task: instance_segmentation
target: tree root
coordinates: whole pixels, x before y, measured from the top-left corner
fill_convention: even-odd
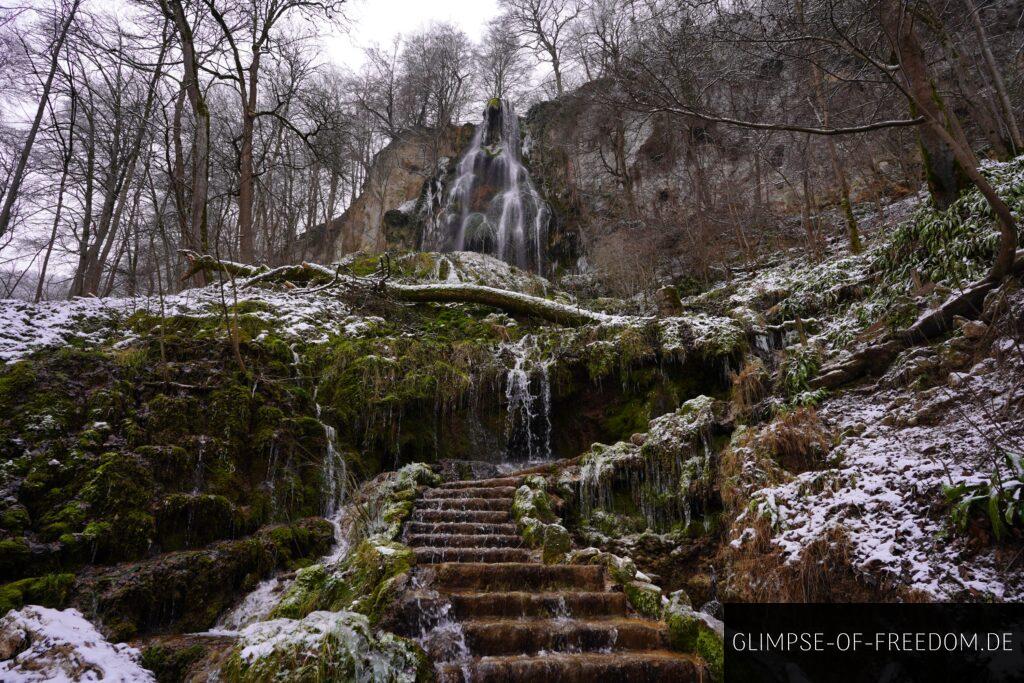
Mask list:
[[[818,376],[809,383],[812,389],[834,389],[865,377],[882,374],[901,351],[916,345],[928,343],[946,334],[953,329],[956,318],[977,319],[983,316],[985,297],[1000,285],[1001,281],[985,278],[970,285],[935,309],[924,314],[907,329],[864,347],[849,356],[823,367]],[[1018,250],[1011,274],[1018,275],[1024,272],[1024,250]]]

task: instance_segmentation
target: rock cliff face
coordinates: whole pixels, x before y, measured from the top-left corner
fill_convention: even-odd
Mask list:
[[[375,159],[362,192],[341,215],[301,235],[291,251],[282,261],[308,260],[325,263],[338,260],[347,254],[359,251],[374,253],[383,251],[389,247],[414,248],[418,246],[418,227],[412,216],[421,199],[426,201],[433,180],[458,158],[473,136],[474,126],[467,125],[440,131],[421,129],[406,132],[379,152]]]

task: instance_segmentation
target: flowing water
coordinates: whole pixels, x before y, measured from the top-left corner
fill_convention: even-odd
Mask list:
[[[471,145],[460,160],[456,169],[456,177],[447,193],[441,213],[428,228],[424,237],[424,249],[437,251],[474,251],[490,254],[519,267],[537,272],[543,272],[550,210],[536,189],[521,158],[521,143],[518,117],[508,101],[490,101],[485,109],[482,124],[477,126]]]
[[[313,394],[316,416],[324,432],[326,443],[322,471],[325,493],[325,516],[335,529],[335,543],[330,552],[319,560],[323,565],[334,565],[347,555],[349,548],[345,526],[348,510],[345,505],[347,468],[343,455],[337,450],[335,429],[321,420],[322,408],[316,401],[317,390],[315,386]],[[213,628],[206,633],[217,635],[236,633],[248,625],[266,619],[290,586],[294,578],[283,578],[275,576],[262,581],[238,603],[220,617]],[[297,351],[292,347],[293,365],[298,376],[301,359]],[[271,460],[271,468],[276,465],[276,453]]]
[[[550,357],[537,359],[539,352],[536,336],[527,334],[517,342],[505,345],[502,350],[511,356],[512,361],[505,378],[506,420],[506,453],[505,462],[522,466],[523,462],[539,462],[551,459],[551,402],[550,369],[552,361]]]

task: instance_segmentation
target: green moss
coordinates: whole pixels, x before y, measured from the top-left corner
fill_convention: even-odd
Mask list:
[[[564,563],[566,554],[571,550],[571,538],[567,530],[562,526],[558,524],[550,524],[545,526],[543,534],[542,553],[542,559],[545,564],[553,564]]]
[[[685,606],[673,606],[666,612],[666,623],[668,627],[669,641],[670,646],[677,651],[699,654],[709,667],[714,681],[723,681],[724,663],[724,642],[708,624],[702,616]]]
[[[154,491],[154,484],[151,476],[141,459],[131,454],[113,451],[100,456],[100,463],[82,490],[80,497],[89,504],[91,517],[99,521],[91,523],[85,530],[85,535],[93,537],[98,553],[113,558],[128,558],[140,556],[148,547],[154,533],[154,520],[149,511],[150,501]]]
[[[234,506],[226,497],[218,495],[177,493],[166,497],[155,510],[155,537],[162,550],[175,550],[206,545],[213,541],[252,533],[260,520],[255,519]]]
[[[22,538],[0,539],[0,578],[16,576],[22,572],[27,565],[31,555],[27,539]]]
[[[12,609],[18,609],[26,604],[38,604],[46,607],[61,608],[65,606],[75,579],[74,574],[51,574],[43,576],[23,579],[0,586],[0,615],[5,614]],[[0,553],[4,552],[0,547]]]
[[[553,523],[559,518],[553,510],[550,497],[544,489],[532,488],[525,484],[519,487],[514,495],[512,507],[512,516],[518,523],[527,517],[546,523]]]
[[[27,510],[23,505],[17,504],[13,504],[0,512],[0,530],[12,535],[19,535],[30,525],[31,521],[30,516]]]
[[[661,589],[651,584],[635,580],[627,583],[622,587],[630,603],[640,614],[652,618],[660,618],[662,611],[661,596]]]
[[[298,571],[293,582],[272,613],[271,617],[300,618],[317,609],[323,600],[329,576],[327,571],[323,564],[314,564]]]
[[[203,645],[195,644],[184,648],[175,648],[162,645],[155,645],[147,647],[142,650],[141,665],[155,674],[158,683],[175,683],[185,680],[188,669],[206,654]]]
[[[0,415],[7,417],[19,405],[36,382],[37,378],[34,364],[26,359],[7,366],[0,375]]]
[[[292,586],[272,613],[273,617],[301,618],[316,610],[348,610],[367,615],[372,623],[377,623],[388,603],[389,590],[392,580],[408,571],[416,563],[415,554],[411,549],[399,543],[365,540],[356,547],[339,567],[329,572],[321,565],[314,565],[300,572],[298,581]]]

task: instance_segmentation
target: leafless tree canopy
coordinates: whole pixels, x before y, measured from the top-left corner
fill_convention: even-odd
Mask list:
[[[1006,159],[1023,152],[1020,116],[1024,87],[1020,6],[1005,1],[955,0],[500,0],[501,11],[475,43],[456,25],[437,23],[368,50],[357,72],[331,66],[321,56],[325,29],[341,34],[348,25],[344,0],[134,0],[115,9],[97,0],[50,0],[33,4],[5,3],[0,14],[0,204],[0,294],[39,299],[58,296],[151,293],[179,288],[182,248],[247,262],[273,262],[300,234],[338,214],[360,194],[379,151],[408,130],[441,130],[476,117],[482,100],[507,97],[526,107],[556,96],[578,118],[573,137],[558,141],[562,162],[572,174],[569,196],[580,220],[589,222],[583,248],[610,271],[617,251],[637,244],[636,264],[664,253],[686,253],[701,277],[713,270],[717,240],[753,251],[772,236],[767,226],[789,216],[799,221],[811,247],[821,239],[818,216],[827,205],[840,208],[851,251],[862,247],[854,205],[913,190],[924,181],[938,207],[948,206],[963,188],[976,185],[989,202],[1002,234],[993,279],[1008,272],[1018,240],[1016,219],[977,169],[984,158]]]

